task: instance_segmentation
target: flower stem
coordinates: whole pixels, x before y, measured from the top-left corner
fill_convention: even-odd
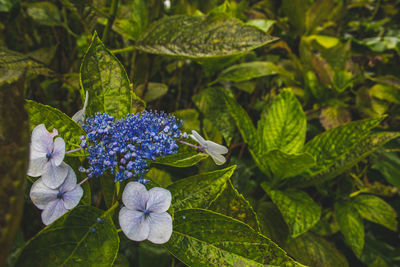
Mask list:
[[[67,154],[75,152],[82,150],[82,149],[80,146],[79,148],[73,149],[65,152],[65,154]]]
[[[198,146],[187,142],[180,140],[176,140],[179,142],[186,145],[196,148],[202,151],[204,151],[204,147],[202,146]]]
[[[86,182],[89,178],[90,177],[88,177],[84,178],[80,183],[79,181],[78,185],[81,185]]]
[[[113,215],[112,214],[117,207],[119,206],[119,202],[117,200],[113,205],[112,207],[111,207],[105,212],[104,213],[101,217],[103,217],[103,218],[109,215]]]

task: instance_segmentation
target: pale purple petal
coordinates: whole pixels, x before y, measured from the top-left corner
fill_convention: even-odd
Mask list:
[[[77,180],[76,175],[74,171],[68,164],[64,163],[62,163],[62,165],[66,165],[68,173],[63,183],[60,185],[59,190],[62,194],[63,193],[70,191],[74,189],[77,183]]]
[[[33,129],[31,139],[31,151],[34,150],[39,152],[46,153],[51,152],[52,148],[53,140],[53,136],[49,133],[44,124],[40,124]]]
[[[30,147],[30,160],[33,160],[41,158],[46,158],[46,156],[47,152],[39,151],[33,148],[32,144]]]
[[[53,161],[54,165],[59,166],[63,160],[65,155],[65,142],[61,137],[57,137],[54,142],[54,149],[52,153],[51,160]]]
[[[44,158],[40,158],[34,159],[29,161],[29,165],[27,173],[27,175],[34,177],[36,177],[40,176],[44,173],[47,172],[51,164],[45,156]]]
[[[68,173],[68,165],[64,163],[61,163],[60,166],[56,166],[52,164],[49,164],[49,166],[46,172],[42,174],[42,178],[44,183],[49,187],[53,189],[54,189],[60,186],[64,181]],[[52,163],[52,160],[48,162]]]
[[[142,241],[148,238],[149,232],[149,220],[146,219],[144,213],[139,211],[131,210],[124,206],[119,213],[119,220],[120,226],[125,235],[130,239],[134,241]]]
[[[40,209],[44,209],[48,203],[52,201],[57,199],[58,190],[48,188],[43,182],[41,177],[32,185],[30,192],[30,197],[34,205]]]
[[[206,152],[211,156],[214,161],[216,165],[221,165],[225,163],[226,162],[226,158],[220,154],[216,153],[213,153],[206,149]]]
[[[166,212],[162,212],[164,213],[150,213],[149,217],[147,219],[149,220],[150,226],[150,231],[149,235],[147,239],[153,243],[157,244],[161,244],[165,243],[170,239],[172,232],[172,219],[170,215]]]
[[[62,198],[64,202],[64,207],[69,210],[77,206],[81,199],[83,195],[83,190],[81,186],[80,185],[76,185],[76,186],[73,190],[67,191],[69,192],[64,193]]]
[[[49,225],[50,224],[66,213],[68,210],[64,207],[63,202],[61,199],[57,199],[48,203],[44,209],[41,215],[42,219],[42,221],[45,225]]]
[[[149,193],[149,198],[147,202],[146,209],[150,211],[151,212],[161,213],[167,211],[170,206],[171,202],[171,192],[163,188],[158,187],[154,187],[148,191]]]
[[[228,153],[228,148],[224,146],[211,141],[206,141],[207,149],[209,151],[212,153],[219,154],[224,154]]]
[[[205,146],[206,143],[205,142],[207,141],[196,132],[198,131],[192,130],[192,135],[189,135],[192,139],[199,143],[201,146]]]
[[[149,194],[146,188],[143,184],[136,182],[129,182],[126,186],[123,193],[122,198],[122,200],[126,207],[127,207],[132,210],[137,210],[144,211],[146,208],[146,204],[149,198]]]

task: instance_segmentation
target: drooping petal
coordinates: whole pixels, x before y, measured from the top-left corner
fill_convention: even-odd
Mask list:
[[[120,211],[119,216],[119,222],[122,230],[126,236],[130,239],[134,241],[142,241],[148,238],[150,229],[149,224],[149,220],[145,218],[145,216],[143,212],[128,209],[127,207],[123,207]]]
[[[39,178],[32,186],[30,192],[30,197],[34,205],[40,209],[44,209],[48,203],[52,201],[57,199],[58,190],[52,189],[46,186],[43,182],[42,178]]]
[[[224,146],[211,141],[206,141],[207,146],[207,150],[211,152],[212,153],[220,154],[224,154],[228,153],[228,148]]]
[[[76,122],[78,123],[79,122],[84,120],[84,110],[82,109],[78,111],[72,116],[72,118],[71,119]]]
[[[214,161],[216,165],[221,165],[225,163],[226,162],[226,158],[220,154],[216,153],[213,153],[208,150],[205,151],[211,156],[211,157]]]
[[[126,186],[123,193],[122,198],[122,200],[126,207],[127,207],[132,210],[136,210],[143,211],[146,209],[146,204],[149,198],[149,194],[146,188],[143,184],[136,182],[129,182]]]
[[[68,164],[64,163],[62,163],[66,165],[68,173],[63,183],[60,185],[59,190],[61,193],[65,193],[74,189],[77,184],[77,180],[76,175],[74,171]]]
[[[53,161],[54,165],[59,166],[62,162],[64,158],[65,154],[65,142],[61,137],[57,137],[54,142],[54,149],[52,153],[51,160]]]
[[[42,178],[45,185],[53,189],[54,189],[60,186],[64,181],[68,173],[68,165],[63,162],[58,166],[53,165],[51,160],[48,168],[46,172],[42,174]]]
[[[42,221],[45,225],[49,225],[63,215],[68,211],[64,206],[63,202],[61,199],[57,199],[48,203],[44,209],[41,215],[42,219]]]
[[[51,164],[46,157],[41,157],[43,158],[37,158],[29,161],[29,165],[27,173],[27,175],[34,177],[36,177],[40,176],[44,173],[47,172]]]
[[[150,231],[149,235],[147,239],[153,243],[157,244],[161,244],[165,243],[170,239],[172,232],[172,219],[170,215],[166,212],[162,212],[164,213],[150,213],[148,219],[150,223]]]
[[[53,136],[49,133],[44,124],[40,124],[35,127],[32,132],[31,141],[31,150],[34,150],[39,152],[46,153],[51,152],[52,145],[53,141]]]
[[[201,136],[196,132],[198,131],[192,130],[192,134],[190,135],[189,136],[194,140],[200,144],[201,146],[205,146],[206,144],[206,140]]]
[[[146,209],[150,211],[151,212],[161,213],[167,211],[170,206],[171,202],[171,192],[163,188],[158,187],[154,187],[148,191],[149,193],[149,198],[147,202]]]
[[[83,195],[83,190],[81,186],[80,185],[76,185],[76,186],[74,189],[67,192],[63,194],[64,207],[69,210],[73,208],[78,205]]]

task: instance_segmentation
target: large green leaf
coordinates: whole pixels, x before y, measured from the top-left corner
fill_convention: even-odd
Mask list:
[[[346,243],[351,247],[355,254],[358,258],[361,254],[364,246],[364,225],[362,221],[361,217],[357,210],[352,206],[350,202],[346,202],[342,201],[343,202],[337,202],[334,207],[337,220],[341,231],[345,238]]]
[[[215,198],[216,199],[220,192],[225,188],[227,180],[231,177],[237,165],[232,166],[221,170],[205,173],[203,173],[180,180],[168,186],[167,189],[172,193],[172,204],[171,204],[175,211],[193,208],[207,208]]]
[[[11,247],[22,217],[26,176],[26,172],[28,167],[29,155],[29,122],[27,112],[23,107],[24,103],[24,84],[25,80],[23,79],[13,84],[1,86],[0,91],[0,169],[1,173],[0,178],[0,254],[0,266],[4,265],[9,251]]]
[[[35,21],[40,24],[48,26],[58,26],[62,25],[61,16],[61,15],[57,6],[50,2],[44,1],[43,2],[29,3],[27,3],[27,9],[26,11],[29,17],[30,17]]]
[[[193,101],[206,118],[211,121],[214,126],[218,129],[225,139],[227,144],[229,145],[232,138],[235,130],[235,126],[232,122],[232,118],[229,112],[226,108],[224,99],[224,95],[225,91],[221,88],[208,88],[203,90],[198,94],[192,97]]]
[[[17,261],[16,266],[105,266],[111,266],[117,256],[119,245],[119,237],[110,215],[96,208],[88,206],[78,206],[52,224],[42,230],[25,245]],[[97,221],[100,217],[100,222]]]
[[[372,168],[377,170],[383,175],[387,182],[388,182],[394,186],[399,187],[400,189],[400,159],[397,153],[389,152],[391,153],[386,153],[383,155],[379,153],[376,158],[374,163],[372,166]]]
[[[279,150],[272,150],[263,155],[263,159],[268,166],[275,180],[280,180],[298,175],[304,172],[314,165],[315,161],[311,155],[307,153],[302,153],[290,154],[283,152]]]
[[[30,124],[31,130],[38,125],[44,123],[47,129],[52,130],[53,128],[57,129],[59,134],[64,140],[66,144],[66,150],[70,150],[74,149],[79,148],[81,143],[80,136],[85,135],[85,133],[79,125],[75,122],[68,116],[59,110],[55,108],[35,102],[36,101],[27,100],[25,106],[28,112],[30,119]],[[75,152],[67,155],[76,155],[80,156],[84,155],[82,149],[81,151]]]
[[[175,213],[174,228],[170,241],[164,245],[173,255],[188,266],[264,266],[268,265],[281,266],[302,266],[288,257],[285,252],[269,239],[259,234],[247,225],[239,221],[221,214],[206,210],[198,209],[188,209]]]
[[[88,105],[86,109],[86,114],[90,116],[97,112],[106,112],[117,118],[123,117],[132,111],[132,99],[140,101],[140,99],[132,92],[131,92],[129,80],[124,68],[117,58],[108,50],[105,47],[97,35],[97,32],[93,36],[92,41],[83,59],[80,70],[80,75],[81,85],[83,89],[89,92]]]
[[[139,38],[136,44],[136,48],[145,52],[163,55],[177,56],[189,58],[207,58],[227,56],[244,53],[272,42],[276,39],[256,28],[242,23],[235,19],[220,15],[200,16],[192,16],[182,15],[165,17],[151,25]]]
[[[258,220],[256,215],[252,207],[248,201],[234,188],[230,180],[228,180],[225,188],[218,197],[211,204],[208,209],[236,219],[243,222],[251,227],[258,232],[260,232],[260,228]]]
[[[297,237],[311,228],[319,221],[321,214],[321,208],[308,194],[303,191],[298,190],[294,189],[288,189],[284,191],[269,189],[264,182],[262,185],[261,185],[270,197],[273,203],[277,206],[281,213],[285,221],[289,228],[292,237]]]
[[[396,232],[397,228],[397,218],[396,220],[397,215],[395,210],[386,202],[382,199],[376,196],[372,195],[359,195],[353,198],[353,206],[355,207],[362,217],[375,223],[380,224]]]
[[[307,175],[297,178],[292,181],[292,184],[296,184],[301,187],[309,186],[311,185],[320,183],[333,178],[348,170],[361,160],[366,157],[391,140],[400,136],[400,134],[396,132],[379,132],[377,133],[373,133],[364,138],[354,146],[346,153],[342,155],[337,155],[336,161],[333,161],[331,165],[324,169],[320,168],[322,169],[317,174]]]
[[[261,77],[266,76],[278,74],[289,76],[291,76],[291,74],[281,67],[277,65],[272,62],[254,61],[255,62],[250,62],[238,64],[230,67],[221,72],[216,81],[226,81],[239,82]]]
[[[284,90],[275,98],[271,104],[261,115],[261,117],[258,123],[258,131],[260,136],[260,140],[262,140],[263,151],[269,151],[274,149],[278,149],[284,152],[293,153],[298,152],[303,147],[306,133],[306,117],[299,102],[294,94],[290,91]]]
[[[195,148],[182,144],[179,143],[178,146],[178,153],[170,155],[168,155],[162,158],[158,158],[157,160],[152,162],[158,164],[171,166],[176,167],[189,167],[194,165],[202,160],[206,159],[209,155],[204,153],[199,153]]]

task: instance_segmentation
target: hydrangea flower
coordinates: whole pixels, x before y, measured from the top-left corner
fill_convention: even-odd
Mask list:
[[[120,210],[119,217],[119,222],[122,230],[128,238],[134,241],[139,241],[148,240],[156,244],[161,244],[165,243],[169,240],[172,233],[172,217],[166,212],[170,206],[171,202],[171,193],[166,189],[155,187],[147,191],[146,187],[142,184],[137,182],[129,182],[126,186],[122,196],[122,200],[125,206]]]
[[[64,181],[58,188],[54,189],[48,187],[44,182],[43,178],[39,178],[32,186],[30,192],[30,197],[35,206],[44,211],[41,215],[43,223],[47,226],[63,215],[69,210],[77,206],[79,202],[83,195],[83,190],[77,182],[76,176],[72,168],[67,165],[67,169],[68,173]]]
[[[202,146],[204,151],[211,156],[215,163],[215,164],[220,165],[224,164],[226,162],[226,158],[221,154],[226,154],[228,151],[227,147],[224,146],[208,140],[206,140],[201,136],[194,130],[192,130],[192,135],[191,133],[190,137]]]
[[[87,119],[83,126],[87,134],[87,140],[83,140],[81,147],[87,148],[89,155],[89,167],[85,170],[89,177],[98,176],[102,175],[105,171],[110,170],[114,176],[116,182],[131,178],[141,179],[148,170],[148,160],[156,160],[156,158],[176,153],[179,150],[175,140],[180,137],[181,133],[179,129],[182,123],[174,117],[163,112],[162,113],[144,111],[137,114],[128,114],[126,118],[114,121],[113,117],[106,113],[98,113],[94,116]]]
[[[72,116],[72,120],[78,123],[83,123],[85,118],[85,112],[88,102],[88,91],[86,91],[86,93],[84,105],[82,109],[78,111]]]
[[[65,154],[65,141],[60,137],[53,139],[58,133],[55,128],[51,133],[46,129],[45,124],[41,124],[36,126],[32,132],[30,150],[30,160],[27,175],[34,177],[42,176],[43,182],[49,187],[53,189],[57,188],[63,183],[68,172],[67,164],[63,163],[63,161]]]

